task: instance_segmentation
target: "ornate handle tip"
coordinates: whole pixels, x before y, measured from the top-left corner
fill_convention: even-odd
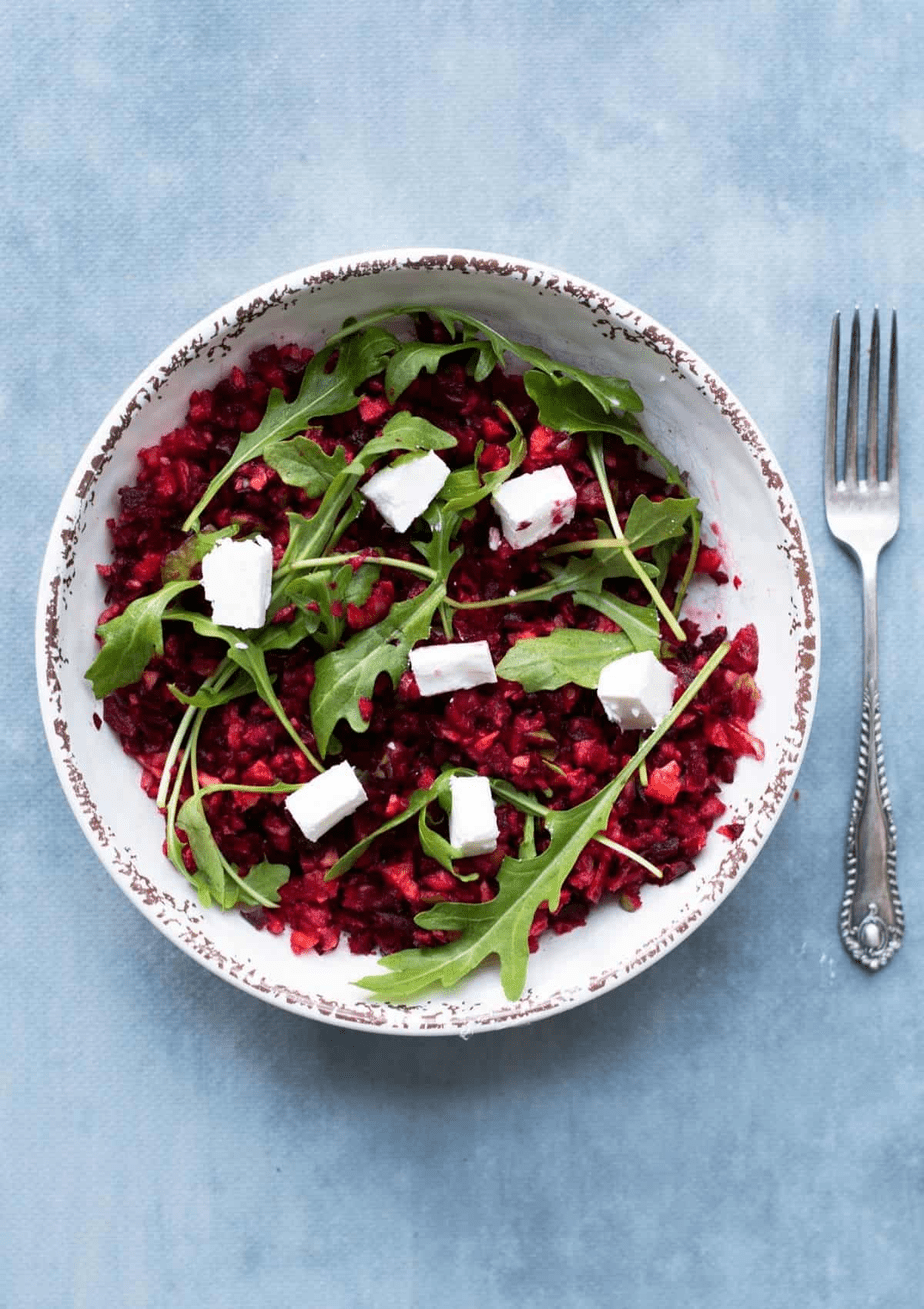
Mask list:
[[[901,945],[903,937],[901,929],[891,925],[880,916],[877,903],[869,902],[866,913],[859,923],[846,929],[842,934],[844,946],[855,961],[871,971],[878,971],[890,961]]]
[[[841,909],[840,934],[845,949],[854,960],[869,971],[879,971],[890,961],[903,942],[904,918],[896,877],[896,835],[885,774],[881,737],[881,723],[878,692],[874,683],[869,679],[864,688],[857,780],[847,834],[846,853],[846,890]]]

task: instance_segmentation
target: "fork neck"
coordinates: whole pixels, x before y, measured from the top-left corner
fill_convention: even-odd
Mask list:
[[[877,594],[877,554],[873,553],[867,555],[858,555],[862,579],[863,615],[863,678],[865,686],[878,687],[878,617]]]

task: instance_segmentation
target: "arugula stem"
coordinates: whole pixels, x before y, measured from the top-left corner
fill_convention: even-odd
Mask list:
[[[256,785],[237,783],[210,783],[203,787],[199,788],[198,794],[204,797],[212,794],[224,792],[238,792],[260,794],[290,794],[300,789],[303,783],[290,783],[279,782],[267,785]]]
[[[438,611],[443,629],[447,642],[454,642],[454,633],[453,620],[451,610],[447,608],[447,600],[440,603]]]
[[[168,854],[175,867],[186,877],[191,880],[183,859],[182,847],[176,834],[176,819],[182,787],[190,751],[186,746],[183,750],[178,762],[174,783],[166,807],[166,825]]]
[[[315,769],[318,774],[325,772],[325,766],[304,743],[301,737],[280,703],[274,692],[270,689],[269,695],[265,690],[260,692],[261,697],[268,704],[287,733],[307,760]]]
[[[174,735],[164,766],[156,799],[157,808],[164,809],[171,784],[170,779],[172,769],[196,714],[204,711],[190,704],[186,710]],[[235,669],[226,658],[217,668],[201,685],[198,690],[219,690],[226,684]]]
[[[355,551],[336,555],[322,556],[298,560],[277,570],[277,578],[311,568],[319,568],[353,562],[358,557],[360,552]],[[363,556],[362,562],[398,568],[421,576],[431,581],[436,580],[438,574],[434,569],[405,560],[393,557],[369,554]]]
[[[193,793],[198,795],[201,791],[199,780],[197,751],[198,747],[198,740],[204,719],[206,711],[200,710],[193,724],[190,734],[188,751],[190,772]]]
[[[552,811],[532,796],[518,790],[510,784],[500,779],[489,779],[492,792],[500,799],[509,804],[522,813],[543,819]]]
[[[699,551],[701,533],[700,516],[698,513],[693,516],[690,553],[686,568],[678,588],[674,605],[674,613],[678,616],[686,595],[695,567]]]
[[[641,765],[657,744],[695,697],[711,675],[724,659],[731,647],[731,642],[725,641],[716,649],[683,692],[669,712],[640,744],[636,752],[615,781],[622,779],[623,786]],[[621,785],[616,792],[616,796],[622,788]]]
[[[637,863],[660,880],[663,878],[663,872],[638,853],[612,840],[603,833],[598,833],[591,839],[609,849],[622,855]]]
[[[494,406],[501,411],[513,427],[515,437],[523,438],[523,431],[518,421],[507,405],[501,400],[495,399],[493,402]]]
[[[531,600],[547,598],[550,593],[549,584],[542,584],[535,587],[506,596],[485,600],[463,602],[455,600],[447,596],[445,603],[454,609],[463,610],[474,610],[527,602]]]
[[[173,766],[176,762],[191,722],[197,711],[195,706],[188,705],[175,733],[163,767],[156,802],[158,809],[164,809],[170,789]]]
[[[325,550],[330,550],[336,545],[349,527],[355,520],[361,511],[361,504],[356,503],[358,497],[353,496],[349,501],[345,510],[340,519],[336,522],[324,547]]]
[[[250,901],[254,901],[259,905],[266,908],[277,908],[279,901],[275,902],[264,897],[251,886],[248,886],[248,880],[241,877],[236,869],[219,850],[219,855],[224,871],[239,887],[245,891]]]
[[[627,561],[639,580],[645,588],[662,617],[677,640],[681,642],[686,641],[686,636],[677,619],[653,581],[642,567],[627,542],[618,518],[613,500],[605,467],[601,436],[597,433],[590,433],[587,445],[588,452],[604,498],[612,530],[617,541],[623,544]]]
[[[556,556],[595,550],[619,550],[627,553],[630,548],[626,538],[595,538],[566,542],[550,548],[543,553],[547,556]]]
[[[606,469],[602,445],[602,436],[598,433],[591,433],[588,438],[587,446],[590,460],[600,486],[612,530],[617,540],[626,541],[619,522]]]

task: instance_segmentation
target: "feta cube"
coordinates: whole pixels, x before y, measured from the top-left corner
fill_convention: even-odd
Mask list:
[[[389,525],[397,531],[404,532],[409,528],[414,519],[424,512],[439,492],[449,475],[450,469],[434,451],[428,451],[424,456],[405,462],[396,463],[374,474],[362,487],[363,494],[372,502]]]
[[[576,505],[576,493],[564,469],[557,465],[534,472],[512,477],[493,494],[492,503],[500,518],[504,536],[510,545],[521,548],[531,545],[554,533],[573,519]]]
[[[470,777],[454,777],[450,779],[451,809],[449,823],[449,843],[465,857],[493,852],[496,848],[499,832],[489,780],[483,776]]]
[[[624,730],[653,729],[671,710],[677,680],[674,674],[664,667],[650,650],[629,654],[606,665],[599,675],[597,693],[608,718]]]
[[[411,668],[422,696],[429,696],[489,683],[497,683],[497,677],[487,641],[459,642],[417,647],[410,652]]]
[[[215,624],[240,629],[257,629],[264,625],[271,595],[273,566],[272,545],[265,537],[259,536],[252,539],[238,542],[228,538],[220,539],[202,560],[202,583],[205,594],[212,607],[212,617]]]
[[[342,819],[357,810],[367,799],[366,793],[353,767],[348,762],[343,762],[318,775],[287,797],[285,807],[308,841],[316,841]]]

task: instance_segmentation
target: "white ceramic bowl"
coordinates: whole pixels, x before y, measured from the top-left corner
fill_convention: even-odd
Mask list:
[[[648,315],[593,285],[519,259],[475,252],[410,249],[359,255],[305,268],[236,299],[189,330],[143,371],[112,409],[89,444],[67,488],[48,544],[38,603],[37,652],[40,696],[48,739],[63,788],[88,840],[119,886],[163,933],[203,965],[246,991],[298,1014],[358,1029],[414,1034],[466,1033],[524,1023],[573,1007],[626,981],[662,957],[703,921],[732,890],[767,838],[791,789],[808,737],[817,686],[818,628],[815,582],[803,525],[782,473],[751,419],[706,363]],[[112,732],[93,723],[98,708],[83,674],[95,655],[94,629],[104,596],[94,565],[110,555],[106,519],[116,513],[118,488],[135,480],[137,451],[182,422],[188,398],[265,344],[295,339],[316,345],[349,316],[408,302],[454,307],[485,319],[512,338],[540,345],[551,355],[603,374],[626,376],[642,397],[647,433],[689,476],[706,522],[719,524],[725,559],[743,585],[701,589],[699,602],[708,621],[720,617],[732,632],[753,620],[759,632],[762,703],[753,727],[767,747],[763,762],[745,758],[722,797],[744,830],[733,844],[714,831],[693,872],[664,888],[648,887],[641,910],[630,915],[613,903],[598,906],[584,927],[563,937],[546,937],[530,962],[526,991],[516,1003],[505,1000],[495,967],[487,966],[453,992],[402,1009],[374,1002],[351,982],[371,965],[342,947],[328,956],[292,954],[286,938],[257,932],[237,914],[203,909],[162,853],[163,823]]]

